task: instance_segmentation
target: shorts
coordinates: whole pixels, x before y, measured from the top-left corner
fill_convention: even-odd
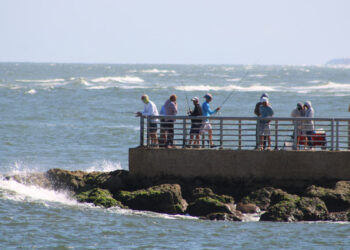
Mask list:
[[[212,130],[212,127],[210,123],[208,122],[210,121],[205,121],[202,125],[200,130],[200,134],[202,134],[207,131]]]
[[[152,132],[156,132],[157,130],[157,123],[150,123],[150,126],[149,131]]]
[[[197,135],[199,134],[201,129],[202,123],[192,123],[191,126],[190,134]]]
[[[261,122],[260,121],[259,127],[259,131],[258,129],[259,133],[257,133],[261,136],[270,136],[270,125],[269,123]]]

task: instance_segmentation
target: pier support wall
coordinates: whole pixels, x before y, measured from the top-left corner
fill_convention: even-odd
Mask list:
[[[276,180],[323,180],[327,179],[332,180],[350,180],[350,152],[320,151],[269,151],[237,150],[223,149],[219,150],[199,149],[169,149],[129,148],[129,169],[130,173],[149,177],[160,176],[175,176],[187,178],[200,177],[208,178],[217,177],[221,177],[233,179],[253,179]]]

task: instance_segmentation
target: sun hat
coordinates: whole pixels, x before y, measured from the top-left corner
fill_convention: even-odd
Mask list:
[[[264,102],[268,103],[268,101],[269,101],[267,97],[262,97],[260,101],[260,102],[264,103]]]
[[[209,99],[213,99],[212,95],[209,93],[207,93],[204,97],[204,98]]]
[[[195,97],[191,99],[191,101],[195,101],[199,102],[199,98],[197,97]]]

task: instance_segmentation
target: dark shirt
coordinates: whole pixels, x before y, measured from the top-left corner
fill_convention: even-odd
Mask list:
[[[259,117],[261,115],[260,112],[260,107],[262,104],[262,102],[258,102],[258,104],[257,102],[254,110],[254,114]]]
[[[193,111],[190,111],[190,116],[201,116],[203,115],[201,107],[199,104],[195,104],[195,107]],[[192,118],[192,123],[201,123],[202,121],[203,120],[193,119]]]

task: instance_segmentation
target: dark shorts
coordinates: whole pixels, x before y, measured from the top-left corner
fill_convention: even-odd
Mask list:
[[[149,131],[152,132],[156,132],[157,130],[157,123],[150,123],[150,126]]]
[[[190,134],[198,135],[200,132],[201,127],[202,123],[192,123],[191,126]]]

